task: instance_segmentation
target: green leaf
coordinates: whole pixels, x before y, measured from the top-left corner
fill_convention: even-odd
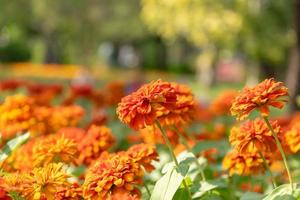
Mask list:
[[[202,181],[200,184],[200,186],[198,190],[193,196],[193,198],[197,198],[202,196],[207,192],[216,188],[225,187],[226,187],[226,185],[223,181],[219,180],[213,180],[209,181]]]
[[[189,195],[187,190],[185,188],[181,188],[177,190],[173,198],[173,200],[180,200],[189,199]]]
[[[296,200],[296,198],[292,195],[292,191],[290,185],[291,184],[284,184],[272,190],[263,200],[283,200],[281,199],[288,200]]]
[[[150,200],[172,200],[172,199],[180,185],[184,177],[176,168],[172,168],[174,169],[170,170],[156,182],[154,189],[152,193],[151,198]]]
[[[251,192],[247,192],[245,193],[241,196],[240,200],[259,200],[263,199],[264,195],[259,193]]]
[[[10,196],[12,200],[26,200],[24,198],[19,195],[20,194],[14,191],[11,192],[10,193],[9,191],[8,196]]]
[[[2,161],[6,159],[12,152],[27,140],[29,139],[30,135],[29,133],[25,133],[25,134],[18,136],[15,138],[7,142],[6,144],[0,152],[0,161]]]

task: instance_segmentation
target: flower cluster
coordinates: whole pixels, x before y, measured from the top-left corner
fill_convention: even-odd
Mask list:
[[[225,169],[229,170],[230,174],[236,172],[239,174],[256,174],[259,172],[264,172],[267,165],[271,165],[270,153],[274,153],[279,149],[280,152],[285,161],[284,151],[283,153],[282,147],[278,138],[281,138],[281,129],[277,122],[269,122],[268,118],[269,114],[269,106],[280,108],[282,108],[286,100],[284,97],[288,96],[288,91],[286,87],[284,87],[282,82],[277,82],[273,79],[267,79],[253,88],[245,88],[237,95],[232,104],[231,110],[231,114],[237,117],[238,120],[244,120],[254,109],[258,109],[261,113],[261,115],[264,119],[247,120],[239,126],[232,127],[229,139],[229,141],[234,148],[234,151],[228,153],[222,162]],[[273,155],[272,161],[275,157]]]
[[[2,134],[3,139],[7,140],[19,133],[23,133],[29,131],[33,137],[34,136],[43,134],[54,133],[61,128],[71,126],[76,126],[80,121],[84,113],[83,109],[79,106],[74,105],[70,106],[66,106],[48,107],[40,106],[35,103],[34,99],[22,95],[8,96],[0,107],[0,130]]]

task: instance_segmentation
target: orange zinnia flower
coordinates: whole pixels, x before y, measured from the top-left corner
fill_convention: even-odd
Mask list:
[[[121,102],[118,104],[117,113],[121,121],[136,130],[144,128],[148,125],[153,125],[156,119],[160,117],[164,116],[170,113],[176,106],[176,95],[175,88],[169,83],[158,80],[144,85],[139,89],[131,94],[122,98]]]
[[[115,141],[115,138],[109,128],[105,126],[92,126],[87,132],[85,136],[82,140],[78,145],[78,150],[80,154],[79,153],[78,161],[80,164],[84,164],[89,165],[98,158],[101,154],[103,152],[107,150],[114,145]]]
[[[128,191],[123,189],[115,188],[112,193],[112,194],[108,196],[107,200],[139,200],[141,199],[138,194],[133,194],[132,192],[128,192]]]
[[[262,119],[257,118],[253,121],[248,120],[242,124],[238,127],[236,126],[231,129],[231,133],[229,139],[229,141],[234,147],[238,152],[244,153],[259,152],[257,151],[264,152],[271,152],[275,150],[276,150],[276,145],[275,140],[272,135],[272,133],[266,124]],[[280,127],[276,122],[272,122],[272,126],[275,132],[278,133],[280,132]]]
[[[33,148],[33,157],[34,165],[38,167],[41,166],[45,166],[53,162],[61,162],[70,163],[75,161],[75,154],[77,154],[77,150],[76,143],[72,140],[68,139],[63,136],[62,137],[58,137],[55,135],[51,135],[47,137],[39,140],[41,141],[36,142]]]
[[[55,195],[55,200],[81,200],[83,199],[82,194],[82,189],[78,183],[74,183],[71,185],[67,185],[69,186],[63,187],[58,189]]]
[[[131,195],[136,195],[140,196],[140,193],[136,185],[142,185],[144,172],[142,166],[149,171],[153,170],[153,166],[151,164],[152,161],[157,159],[158,154],[152,145],[142,144],[137,145],[133,146],[127,151],[122,151],[117,153],[111,154],[107,152],[103,152],[94,164],[88,169],[83,187],[84,198],[89,199],[108,199],[118,192],[115,190],[117,189],[119,193],[121,189],[123,194],[124,190],[125,192]]]
[[[295,124],[294,124],[291,129],[287,131],[284,135],[284,139],[285,143],[290,149],[294,154],[300,150],[300,122],[299,122]]]
[[[150,163],[154,160],[158,161],[158,155],[154,146],[150,144],[138,144],[131,147],[127,150],[127,155],[131,158],[132,158],[134,162],[138,163],[141,165],[149,172],[153,170],[154,170],[154,166]]]
[[[287,100],[282,98],[288,96],[288,88],[284,87],[282,82],[276,82],[272,77],[271,79],[267,79],[262,82],[256,86],[252,88],[244,88],[237,96],[234,100],[231,109],[231,113],[233,116],[237,116],[237,119],[242,120],[246,118],[250,113],[252,111],[256,108],[260,110],[262,116],[269,116],[269,105],[278,108],[282,108]]]
[[[176,96],[176,103],[174,108],[170,110],[170,112],[166,115],[165,115],[158,117],[158,121],[164,126],[175,125],[176,123],[176,126],[181,126],[186,124],[191,121],[195,118],[195,114],[196,102],[193,95],[191,91],[187,86],[173,82],[171,85],[175,90]]]
[[[14,174],[9,174],[4,177],[4,183],[7,187],[8,191],[14,191],[19,193],[23,197],[27,200],[31,200],[48,199],[53,200],[55,199],[55,195],[59,188],[64,187],[70,184],[67,180],[68,176],[63,168],[63,163],[52,163],[42,168],[34,168],[32,172],[28,173]]]
[[[142,182],[143,171],[140,165],[136,163],[125,154],[113,154],[109,155],[107,159],[104,158],[95,163],[87,172],[83,186],[83,194],[84,198],[89,199],[106,199],[108,195],[114,187],[122,188],[128,191],[134,191],[136,185],[140,185]]]
[[[257,174],[260,172],[264,172],[265,169],[263,164],[263,160],[258,153],[246,153],[242,154],[236,151],[232,151],[228,153],[227,154],[223,160],[223,167],[224,169],[229,171],[229,175],[231,176],[232,174],[236,173],[240,175],[246,175]],[[263,156],[265,157],[268,164],[271,162],[270,157],[266,154]]]

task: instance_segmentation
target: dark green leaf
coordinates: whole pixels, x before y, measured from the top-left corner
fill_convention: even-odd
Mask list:
[[[173,200],[181,200],[188,199],[189,197],[188,191],[184,188],[181,188],[177,190],[173,198]]]

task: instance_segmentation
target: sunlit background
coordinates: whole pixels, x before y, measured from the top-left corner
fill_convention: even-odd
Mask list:
[[[53,0],[49,1],[41,0],[0,0],[0,60],[1,64],[0,78],[4,80],[15,78],[24,79],[31,79],[54,83],[61,81],[67,84],[78,81],[87,84],[96,85],[108,81],[120,80],[132,85],[159,78],[176,80],[190,84],[193,88],[196,94],[204,99],[226,88],[239,88],[245,84],[252,85],[267,77],[273,77],[286,83],[290,90],[290,94],[293,100],[291,108],[296,109],[296,97],[299,92],[300,72],[299,50],[297,41],[300,19],[297,15],[300,11],[297,1],[275,0],[140,0]]]

